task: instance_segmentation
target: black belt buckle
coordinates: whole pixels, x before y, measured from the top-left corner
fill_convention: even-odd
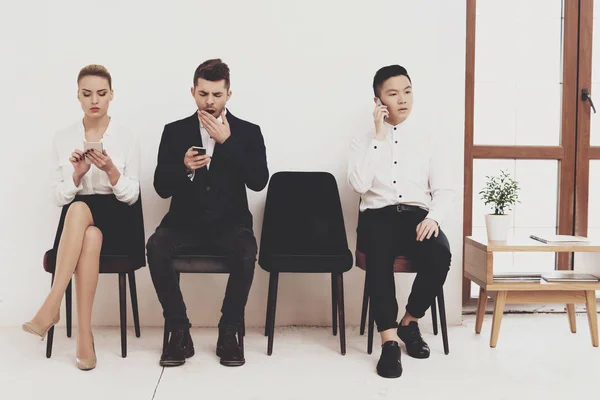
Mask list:
[[[416,211],[417,207],[408,205],[401,204],[397,204],[399,205],[396,205],[396,210],[398,213],[407,212],[412,212]]]

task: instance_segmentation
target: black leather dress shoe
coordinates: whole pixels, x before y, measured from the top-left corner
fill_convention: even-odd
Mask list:
[[[179,330],[171,332],[170,339],[165,351],[162,355],[160,361],[160,365],[167,367],[184,365],[186,359],[192,357],[195,353],[193,344],[189,329],[184,330]]]
[[[227,366],[240,366],[245,364],[245,359],[244,357],[236,336],[237,330],[230,328],[219,328],[219,337],[217,343],[216,354],[220,359],[220,364]]]
[[[397,341],[387,341],[382,346],[382,352],[377,367],[377,372],[379,376],[386,378],[397,378],[401,376],[402,372],[401,357],[400,347]]]
[[[406,345],[407,352],[412,358],[424,359],[430,357],[430,350],[427,344],[423,339],[416,321],[412,321],[406,326],[399,325],[397,331],[398,336]]]

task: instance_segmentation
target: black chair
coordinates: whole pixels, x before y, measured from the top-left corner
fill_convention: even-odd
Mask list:
[[[206,254],[206,252],[193,247],[182,247],[178,249],[178,254],[172,260],[172,265],[177,274],[178,282],[182,273],[197,273],[206,274],[210,273],[225,274],[230,273],[230,267],[227,262],[225,256],[214,254]],[[246,316],[242,315],[242,322],[238,334],[238,339],[242,353],[244,357],[245,317]],[[165,352],[169,337],[169,333],[165,324],[164,328],[163,349],[163,353]]]
[[[360,331],[360,335],[364,334],[367,315],[367,310],[369,315],[368,328],[367,350],[368,354],[372,353],[374,334],[374,320],[371,308],[371,304],[369,296],[367,279],[365,277],[361,316]],[[442,286],[439,293],[436,297],[439,308],[443,345],[445,355],[449,354],[449,345],[448,341],[444,294]],[[408,257],[398,256],[394,261],[394,273],[417,273],[417,268]],[[363,238],[357,234],[356,266],[366,272],[366,256],[362,250],[365,247]],[[434,335],[438,335],[438,328],[436,310],[436,299],[434,298],[431,308]]]
[[[145,254],[145,238],[143,220],[141,193],[138,201],[128,208],[129,217],[134,224],[135,232],[132,242],[135,248],[130,251],[128,255],[114,255],[104,254],[100,255],[99,274],[119,274],[119,297],[121,344],[121,354],[124,359],[127,355],[126,290],[126,281],[129,276],[130,293],[134,322],[135,335],[139,338],[141,334],[138,308],[135,271],[146,265]],[[67,336],[71,338],[72,328],[72,279],[68,285],[65,295],[66,317],[66,326]],[[44,270],[52,274],[51,283],[53,283],[56,264],[56,251],[52,249],[44,253],[43,264]],[[51,357],[52,351],[54,326],[48,332],[46,355],[47,359]],[[65,205],[62,210],[61,220],[63,220],[70,205]]]
[[[278,172],[270,179],[265,208],[260,248],[259,265],[270,274],[265,333],[268,338],[267,354],[272,355],[273,345],[279,273],[331,273],[332,301],[332,316],[333,334],[337,335],[337,323],[339,319],[341,354],[346,354],[343,279],[343,274],[352,267],[352,255],[348,247],[340,199],[336,180],[329,172]]]

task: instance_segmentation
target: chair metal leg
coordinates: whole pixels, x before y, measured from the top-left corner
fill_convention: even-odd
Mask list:
[[[131,300],[134,323],[135,334],[138,338],[141,336],[140,327],[139,315],[138,306],[136,285],[135,274],[135,270],[128,273],[130,292],[130,296]]]
[[[370,354],[372,353],[374,336],[374,318],[372,308],[372,302],[369,302],[368,309],[368,334],[367,349],[367,353]]]
[[[240,327],[238,333],[238,337],[240,349],[241,349],[242,356],[243,358],[245,353],[244,350],[244,346],[245,326],[245,318],[243,313],[242,315]]]
[[[67,337],[71,338],[72,334],[72,279],[71,279],[66,290],[65,298],[66,314],[66,329]]]
[[[331,279],[332,301],[332,327],[333,335],[336,336],[338,328],[338,293],[337,273],[331,273]]]
[[[341,354],[344,355],[346,354],[346,348],[345,325],[345,313],[344,300],[343,277],[343,273],[337,273],[337,290],[338,302],[339,322],[340,338],[340,342]]]
[[[277,298],[278,282],[279,272],[270,272],[269,292],[270,302],[267,306],[268,310],[268,324],[269,328],[268,337],[268,343],[267,354],[272,355],[273,348],[276,307]]]
[[[366,322],[368,305],[369,303],[369,298],[367,288],[367,281],[365,277],[365,279],[363,296],[362,307],[361,315],[360,330],[360,335],[364,335]]]
[[[449,353],[449,346],[447,330],[447,326],[445,306],[445,303],[443,289],[442,287],[438,296],[438,301],[440,316],[440,320],[442,335],[444,350],[444,352],[447,356]]]
[[[435,335],[439,334],[438,333],[437,312],[436,307],[436,300],[434,296],[434,298],[432,304],[430,308],[432,317],[433,329],[434,336]]]
[[[265,324],[265,328],[264,335],[268,336],[270,329],[269,325],[270,321],[270,308],[269,308],[272,301],[272,296],[270,288],[268,291],[267,305],[266,310]]]
[[[168,344],[169,336],[169,332],[167,329],[166,320],[164,325],[163,342],[162,353],[163,355],[166,351],[167,346]]]
[[[245,309],[244,312],[242,315],[242,336],[244,336],[244,338],[246,333],[245,324]]]
[[[50,358],[52,354],[52,350],[54,331],[54,326],[48,331],[46,341],[47,339],[46,358]],[[51,282],[51,288],[53,283],[54,277],[54,273],[52,273]]]
[[[121,350],[122,356],[124,359],[127,355],[127,343],[126,328],[127,330],[126,321],[126,277],[125,273],[119,273],[119,292],[120,314],[120,319],[121,341]]]

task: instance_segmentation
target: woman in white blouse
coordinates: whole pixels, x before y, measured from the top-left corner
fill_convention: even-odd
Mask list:
[[[93,369],[97,363],[91,327],[91,314],[98,280],[100,253],[124,254],[130,237],[128,221],[122,218],[128,214],[125,209],[136,202],[139,196],[139,144],[137,136],[115,124],[107,113],[113,95],[111,74],[101,65],[88,65],[81,70],[78,77],[78,98],[84,113],[83,120],[57,134],[54,139],[52,193],[57,206],[68,206],[68,211],[62,213],[54,248],[57,252],[55,276],[52,289],[33,319],[22,326],[24,330],[44,338],[50,328],[58,322],[61,301],[70,280],[74,273],[77,299],[78,331],[77,352],[77,366],[84,370]],[[84,142],[102,142],[103,151],[94,150],[83,152]]]

